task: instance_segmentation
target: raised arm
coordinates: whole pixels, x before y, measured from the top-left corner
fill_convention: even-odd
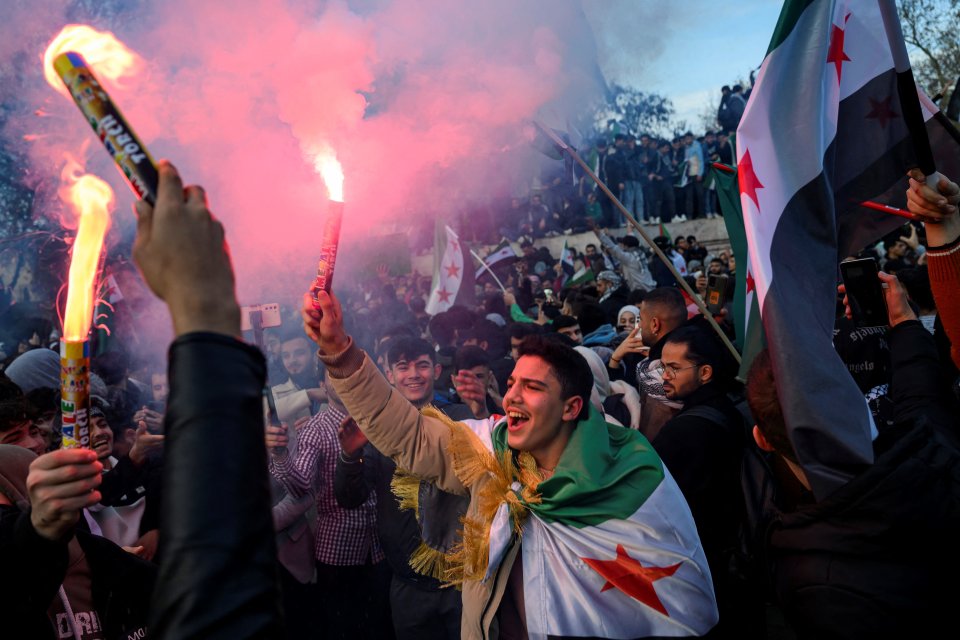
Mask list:
[[[463,494],[467,491],[454,472],[451,457],[448,452],[451,436],[451,427],[440,419],[423,416],[416,408],[391,387],[367,355],[355,345],[344,329],[340,304],[333,295],[319,292],[320,309],[315,309],[311,295],[305,295],[302,313],[307,334],[317,342],[322,360],[327,368],[330,382],[348,410],[370,442],[382,453],[391,458],[401,467],[422,478],[435,482],[439,488],[450,493]]]

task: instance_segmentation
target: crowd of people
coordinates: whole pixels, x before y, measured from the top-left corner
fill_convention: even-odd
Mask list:
[[[477,305],[427,315],[428,280],[383,270],[370,282],[345,283],[285,308],[281,326],[243,335],[223,228],[209,213],[202,189],[183,186],[174,168],[163,163],[156,207],[140,201],[135,257],[146,283],[169,307],[176,337],[166,362],[137,362],[119,346],[92,361],[88,449],[61,448],[60,363],[46,326],[32,332],[0,373],[0,561],[6,569],[0,602],[11,637],[85,639],[113,637],[470,638],[698,636],[763,639],[782,624],[785,637],[861,637],[936,633],[948,627],[955,589],[948,587],[960,563],[953,539],[958,528],[957,367],[960,363],[960,215],[960,187],[944,178],[935,191],[913,174],[907,199],[917,219],[856,255],[877,260],[888,314],[886,326],[858,327],[843,287],[838,290],[835,344],[873,416],[875,461],[836,494],[817,502],[787,433],[770,354],[762,350],[741,380],[736,359],[673,272],[705,299],[710,275],[729,281],[710,313],[719,329],[734,339],[736,260],[730,250],[712,251],[690,236],[655,238],[672,269],[629,232],[603,195],[580,193],[576,175],[515,206],[507,236],[547,236],[568,231],[573,220],[597,240],[558,257],[527,238],[517,259],[500,264],[502,279],[476,284]],[[708,161],[734,162],[727,135],[708,132],[701,143],[690,134],[674,142],[618,134],[611,149],[601,140],[589,160],[637,218],[653,222],[717,214],[716,201],[703,178]],[[735,111],[739,90],[720,105]]]

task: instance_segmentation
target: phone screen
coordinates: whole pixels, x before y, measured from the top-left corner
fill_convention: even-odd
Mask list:
[[[887,310],[881,282],[878,277],[878,268],[875,259],[863,259],[844,262],[840,264],[841,275],[846,291],[854,322],[857,327],[885,326],[888,322]]]
[[[726,296],[726,292],[729,276],[725,275],[710,274],[708,277],[708,284],[705,296],[705,303],[708,311],[713,314],[719,314],[723,307]]]

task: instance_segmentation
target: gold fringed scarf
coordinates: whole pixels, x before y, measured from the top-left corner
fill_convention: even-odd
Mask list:
[[[464,515],[461,541],[450,553],[444,554],[444,581],[459,586],[466,580],[481,580],[485,577],[489,561],[490,527],[501,504],[507,503],[515,533],[520,535],[527,512],[526,504],[538,504],[541,498],[535,487],[542,481],[533,458],[529,453],[519,453],[515,462],[509,449],[498,456],[488,449],[476,434],[465,425],[454,421],[433,407],[422,409],[423,415],[439,419],[450,428],[451,437],[448,449],[454,472],[463,485],[475,493],[476,513]],[[519,486],[514,491],[514,482]]]

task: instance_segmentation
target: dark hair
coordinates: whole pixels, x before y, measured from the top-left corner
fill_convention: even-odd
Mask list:
[[[411,311],[415,314],[425,312],[426,303],[421,297],[415,296],[410,299],[408,306]]]
[[[664,320],[675,326],[682,324],[687,319],[687,310],[685,301],[681,292],[673,287],[659,287],[647,292],[642,304],[655,308],[654,312]]]
[[[50,411],[56,411],[60,410],[60,393],[59,389],[47,388],[38,388],[32,390],[25,395],[27,406],[28,417],[35,419]]]
[[[508,326],[508,334],[511,339],[523,339],[529,336],[537,335],[543,333],[540,325],[529,323],[514,323]]]
[[[794,462],[798,462],[796,454],[788,436],[775,382],[775,377],[769,350],[765,348],[756,355],[747,374],[746,387],[747,402],[757,426],[765,438],[777,453]]]
[[[582,331],[584,335],[588,335],[605,324],[609,324],[609,320],[605,311],[600,305],[594,302],[584,302],[580,307],[577,317]]]
[[[417,358],[422,355],[427,355],[434,364],[436,363],[436,353],[432,346],[426,341],[420,338],[404,336],[398,336],[390,341],[387,351],[387,366],[389,367],[402,359],[412,360]]]
[[[122,382],[127,375],[129,364],[129,360],[125,352],[121,350],[111,350],[93,359],[91,365],[91,371],[101,377],[108,386],[116,385]]]
[[[583,420],[588,416],[590,407],[590,398],[594,382],[593,374],[585,358],[574,349],[562,344],[555,339],[537,336],[530,336],[523,341],[518,350],[520,357],[527,356],[539,357],[547,363],[560,383],[562,400],[566,400],[578,395],[583,401],[582,409],[576,417],[577,422]]]
[[[636,248],[640,246],[639,239],[634,236],[626,235],[618,239],[619,243],[632,248]]]
[[[442,347],[451,345],[454,341],[456,336],[456,331],[455,318],[450,315],[448,311],[435,314],[429,321],[428,326],[428,331],[430,335],[437,344]]]
[[[707,365],[711,366],[713,370],[712,382],[725,386],[733,377],[725,357],[724,346],[714,334],[704,327],[689,324],[680,327],[670,332],[666,339],[666,343],[686,346],[686,358],[698,366]]]
[[[551,326],[554,332],[556,332],[561,329],[567,328],[579,325],[579,320],[572,316],[561,315],[553,320]]]
[[[688,235],[686,238],[688,242],[693,242],[697,240],[695,235]],[[709,132],[707,133],[711,133],[713,132]]]
[[[0,371],[0,432],[8,431],[14,426],[20,424],[27,419],[27,404],[25,396],[19,386]]]
[[[288,324],[280,327],[279,338],[281,343],[285,343],[293,340],[300,339],[306,340],[309,344],[312,342],[303,329],[302,325],[298,324]]]
[[[477,366],[484,366],[489,367],[490,359],[486,352],[479,347],[473,346],[465,346],[458,349],[454,356],[454,370],[457,371],[464,369],[470,369]]]
[[[485,350],[491,359],[503,357],[508,352],[508,343],[504,329],[492,321],[485,318],[480,318],[468,329],[460,333],[461,340],[472,339],[476,339],[479,343],[486,342],[487,346]]]

